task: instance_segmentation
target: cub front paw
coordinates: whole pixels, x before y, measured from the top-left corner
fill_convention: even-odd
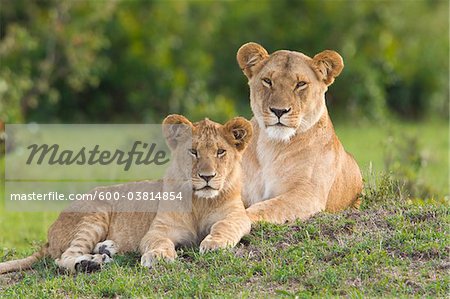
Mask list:
[[[57,262],[60,267],[68,269],[72,272],[82,272],[89,273],[97,271],[101,269],[103,265],[112,261],[108,255],[104,254],[84,254],[86,255],[79,256],[75,258],[67,258],[63,261],[59,260]],[[69,265],[73,263],[73,267]]]
[[[201,242],[200,247],[200,253],[205,253],[205,252],[217,250],[223,248],[232,247],[233,245],[231,241],[220,239],[214,238],[210,235],[209,235]]]
[[[119,249],[117,244],[114,241],[110,240],[105,240],[105,241],[98,243],[95,247],[93,251],[95,253],[101,254],[105,254],[107,255],[111,258],[117,253]]]
[[[142,255],[141,260],[141,266],[149,268],[152,268],[159,259],[164,259],[164,260],[169,262],[174,261],[177,256],[176,251],[173,249],[155,249],[149,251]]]

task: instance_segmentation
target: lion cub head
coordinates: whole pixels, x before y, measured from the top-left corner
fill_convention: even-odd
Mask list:
[[[239,65],[249,80],[251,107],[255,117],[261,129],[265,131],[270,138],[276,140],[287,141],[299,131],[304,132],[314,125],[320,118],[325,110],[325,94],[327,87],[333,83],[335,77],[339,75],[343,68],[343,59],[337,52],[328,50],[322,52],[311,58],[299,52],[283,50],[277,51],[270,55],[261,45],[254,43],[246,43],[238,50],[237,59]]]
[[[241,155],[251,139],[252,133],[252,126],[250,122],[244,118],[240,117],[235,118],[222,125],[206,119],[200,122],[192,123],[186,118],[180,115],[169,115],[163,122],[163,132],[167,142],[172,152],[172,163],[175,167],[178,176],[182,176],[185,179],[191,181],[194,195],[200,198],[214,198],[225,192],[229,191],[235,187],[240,185],[240,165]],[[193,165],[187,168],[186,165]]]

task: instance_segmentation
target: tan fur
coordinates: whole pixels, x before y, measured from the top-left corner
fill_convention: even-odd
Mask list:
[[[243,198],[249,217],[254,221],[263,220],[274,223],[282,223],[299,219],[306,219],[317,212],[324,211],[336,212],[351,206],[359,206],[359,195],[362,189],[362,177],[358,166],[352,156],[345,151],[335,132],[325,104],[325,94],[328,87],[343,69],[343,60],[338,53],[328,50],[320,53],[311,58],[299,52],[281,50],[269,55],[263,47],[255,43],[246,43],[237,52],[237,61],[249,80],[251,108],[254,114],[252,121],[255,136],[243,156]],[[276,116],[274,108],[284,112],[280,117]]]
[[[48,230],[48,242],[40,251],[25,259],[0,263],[0,273],[27,269],[42,256],[52,256],[59,266],[72,272],[97,270],[117,252],[141,251],[144,255],[143,261],[147,261],[150,253],[158,252],[164,242],[172,241],[171,245],[195,244],[202,240],[201,247],[202,251],[235,245],[250,229],[250,220],[247,216],[240,195],[240,163],[241,155],[252,135],[252,127],[249,121],[242,118],[235,118],[223,126],[208,120],[193,124],[181,116],[173,115],[166,118],[164,124],[172,124],[180,120],[193,128],[192,137],[183,139],[165,130],[167,141],[173,152],[171,163],[163,181],[143,181],[96,188],[91,193],[98,191],[118,192],[124,194],[131,192],[153,192],[168,191],[174,178],[178,181],[185,179],[192,182],[194,187],[203,184],[198,176],[198,171],[217,171],[217,176],[210,182],[218,191],[218,195],[208,199],[194,195],[191,213],[159,212],[158,201],[133,202],[134,206],[128,201],[109,201],[77,202],[64,211]],[[202,157],[193,163],[194,169],[182,168],[185,159],[192,159],[187,150],[193,146],[197,147]],[[218,146],[226,150],[226,154],[221,158],[216,157]],[[161,256],[175,256],[174,246],[168,248],[174,251]],[[189,132],[177,131],[182,137]],[[102,247],[108,249],[107,253],[102,252]]]
[[[110,256],[99,252],[98,247],[104,243],[111,244],[108,249],[111,256],[118,252],[138,251],[140,241],[147,231],[156,213],[152,212],[122,212],[127,210],[146,211],[156,211],[158,202],[139,202],[137,207],[132,207],[129,202],[100,201],[96,200],[91,202],[77,202],[68,207],[57,219],[48,230],[48,243],[37,253],[25,259],[0,263],[0,273],[29,269],[33,263],[44,256],[51,256],[61,268],[76,272],[76,265],[84,261],[92,270],[96,270],[103,264],[110,261]],[[99,187],[91,191],[92,195],[96,191],[118,192],[124,194],[131,192],[157,192],[162,190],[162,182],[142,181],[111,186]]]
[[[179,176],[180,172],[191,171],[184,177],[191,177],[193,186],[192,210],[186,213],[174,212],[158,212],[149,230],[140,243],[140,250],[143,254],[141,261],[142,266],[151,267],[158,258],[173,260],[176,256],[175,246],[200,244],[200,252],[233,246],[246,234],[250,231],[251,222],[247,216],[241,198],[241,171],[240,167],[241,153],[246,147],[252,136],[252,127],[249,121],[242,118],[236,118],[228,122],[223,126],[208,120],[193,124],[183,117],[178,115],[173,115],[166,118],[164,125],[182,124],[191,129],[193,133],[192,140],[182,137],[184,133],[166,131],[166,136],[172,147],[176,161],[172,163],[173,167],[169,169],[166,179],[175,176]],[[213,176],[208,185],[219,192],[200,190],[206,186],[206,181],[199,176]],[[192,167],[175,167],[182,164],[186,159],[192,159]],[[192,154],[189,150],[196,150],[196,155]]]

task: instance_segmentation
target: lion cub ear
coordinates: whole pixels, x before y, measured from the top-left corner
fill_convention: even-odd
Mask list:
[[[245,44],[240,47],[237,53],[237,60],[240,67],[249,80],[260,69],[259,64],[267,58],[269,57],[268,52],[262,46],[254,42],[250,42]]]
[[[192,123],[185,117],[181,115],[173,114],[166,117],[163,121],[163,133],[167,143],[171,150],[175,149],[179,143],[192,137],[192,132],[194,127]]]
[[[334,78],[338,76],[341,72],[344,66],[343,60],[341,56],[337,52],[330,50],[326,50],[318,54],[313,57],[313,68],[318,75],[319,79],[323,80],[326,85],[330,85],[334,82]]]
[[[246,119],[242,117],[235,117],[224,125],[225,136],[229,143],[235,146],[238,151],[243,151],[249,143],[253,134],[253,128],[251,122]]]

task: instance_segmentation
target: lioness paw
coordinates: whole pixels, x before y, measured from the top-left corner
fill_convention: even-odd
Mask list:
[[[160,259],[163,259],[168,262],[174,261],[177,256],[176,251],[173,249],[155,249],[145,253],[141,258],[141,266],[149,268],[152,268],[155,263]]]
[[[247,216],[249,217],[252,223],[255,223],[262,220],[264,218],[261,216],[261,212],[257,209],[252,209],[252,207],[250,207],[246,209]]]
[[[205,252],[217,250],[223,248],[231,247],[232,245],[230,241],[218,239],[213,238],[210,234],[201,242],[200,247],[200,253],[205,253]]]

